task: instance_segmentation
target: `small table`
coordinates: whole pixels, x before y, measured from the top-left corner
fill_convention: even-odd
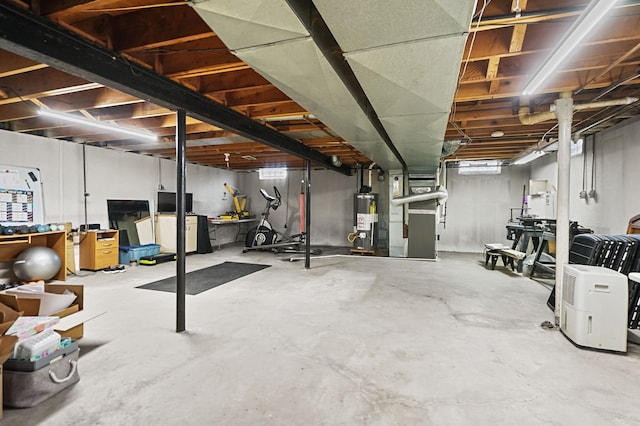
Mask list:
[[[246,234],[249,222],[250,223],[259,221],[255,218],[239,219],[228,219],[208,218],[209,234],[210,241],[217,240],[217,230],[219,226],[233,225],[237,225],[237,232],[235,237],[234,242],[236,242],[241,234]],[[220,249],[221,245],[218,241],[218,249]]]
[[[484,252],[485,256],[485,265],[489,264],[489,260],[491,260],[491,269],[494,270],[497,262],[498,257],[501,257],[504,265],[506,266],[507,262],[506,257],[502,255],[501,250],[510,249],[510,247],[500,243],[496,243],[494,244],[485,244],[485,248]]]
[[[541,269],[545,272],[555,275],[555,251],[549,250],[549,242],[555,243],[555,234],[545,231],[542,235],[542,240],[538,248],[532,267],[530,276],[533,277],[537,269]],[[553,261],[545,261],[541,260],[542,253],[545,253],[554,258]]]

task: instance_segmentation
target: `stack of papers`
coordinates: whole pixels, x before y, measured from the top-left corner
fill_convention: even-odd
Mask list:
[[[59,322],[59,317],[43,316],[24,316],[18,318],[5,334],[17,336],[20,341],[43,331],[46,329],[51,328]]]
[[[39,299],[40,303],[38,315],[45,316],[58,312],[69,307],[76,300],[76,295],[72,292],[67,290],[62,294],[46,293],[44,289],[44,284],[29,284],[6,290],[6,294],[14,295],[19,298],[32,299]]]

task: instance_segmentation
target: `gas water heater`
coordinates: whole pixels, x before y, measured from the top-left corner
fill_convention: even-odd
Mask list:
[[[378,246],[378,215],[377,211],[378,205],[378,194],[372,193],[359,193],[354,195],[354,231],[350,240],[352,241],[354,249],[365,250],[377,250]]]

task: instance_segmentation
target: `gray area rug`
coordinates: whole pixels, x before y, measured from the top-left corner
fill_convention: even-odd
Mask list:
[[[186,294],[195,295],[234,280],[269,267],[270,265],[248,263],[230,262],[225,262],[220,264],[206,268],[190,272],[185,275]],[[139,286],[137,288],[176,293],[176,276],[168,278]]]

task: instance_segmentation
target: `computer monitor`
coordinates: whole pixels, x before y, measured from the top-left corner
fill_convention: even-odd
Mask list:
[[[176,193],[174,192],[158,192],[157,207],[157,213],[177,213]],[[193,193],[185,193],[185,213],[193,212]]]

